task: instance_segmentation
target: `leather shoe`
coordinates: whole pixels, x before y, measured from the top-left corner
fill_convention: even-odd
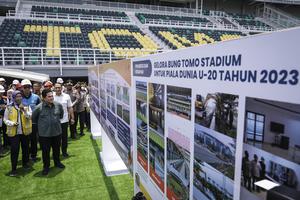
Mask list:
[[[10,177],[16,177],[17,175],[17,174],[16,170],[12,170],[9,174]]]
[[[47,176],[49,172],[49,168],[44,168],[42,172],[42,175],[46,176],[46,174]]]
[[[55,165],[57,168],[64,169],[65,167],[66,166],[61,163],[59,163]]]

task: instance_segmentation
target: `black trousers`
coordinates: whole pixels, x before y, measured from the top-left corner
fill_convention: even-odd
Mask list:
[[[76,132],[76,128],[78,123],[78,119],[79,117],[80,129],[80,134],[83,134],[85,119],[85,112],[83,111],[81,112],[74,112],[75,121],[74,126],[73,128],[75,129],[75,133],[77,134]]]
[[[22,162],[23,166],[27,164],[29,160],[29,136],[21,135],[17,135],[13,137],[9,137],[10,142],[11,146],[11,164],[12,170],[16,170],[18,161],[18,157],[20,148],[20,144],[21,144],[22,152]]]
[[[68,122],[64,123],[61,123],[62,134],[61,141],[61,146],[62,154],[66,154],[67,153],[68,141]]]
[[[0,127],[0,132],[2,133],[3,141],[3,145],[2,143],[3,147],[6,147],[10,145],[10,141],[9,138],[6,133],[7,129],[7,127],[5,123],[3,121],[2,123],[2,127]]]
[[[76,131],[76,127],[73,123],[72,125],[70,121],[69,125],[70,133],[70,137],[74,139],[75,137],[76,139],[76,133],[77,135]]]
[[[38,132],[37,128],[37,124],[32,124],[32,133],[30,135],[30,154],[31,158],[36,158],[37,154],[37,136]]]
[[[52,148],[54,164],[57,165],[60,163],[60,151],[61,135],[57,135],[59,136],[51,137],[39,137],[39,141],[41,146],[42,152],[43,168],[45,169],[49,169],[50,165],[50,154],[51,148]]]
[[[260,178],[258,177],[252,176],[252,187],[253,191],[255,191],[259,192],[260,191],[259,187],[254,184],[256,182],[260,180]]]
[[[85,120],[86,126],[88,129],[89,131],[91,126],[90,123],[90,112],[87,111],[87,109],[85,109]]]

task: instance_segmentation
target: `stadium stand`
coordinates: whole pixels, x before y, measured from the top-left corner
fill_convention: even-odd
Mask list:
[[[0,65],[53,65],[75,64],[82,65],[95,64],[130,57],[140,56],[156,52],[206,44],[222,41],[273,30],[271,26],[255,16],[203,9],[201,14],[197,14],[193,9],[146,5],[135,4],[96,2],[95,5],[82,2],[71,2],[70,7],[65,0],[63,4],[50,2],[36,3],[25,2],[13,11],[9,12],[5,18],[0,21],[0,56],[1,54]]]
[[[212,43],[219,41],[223,41],[233,39],[235,39],[246,35],[241,32],[233,31],[212,30],[196,29],[179,28],[155,27],[150,27],[149,29],[158,37],[162,40],[172,49],[177,49],[191,46],[195,46]]]
[[[0,47],[46,47],[45,58],[50,57],[56,57],[60,56],[60,52],[65,57],[74,62],[75,60],[75,54],[74,50],[58,50],[62,48],[101,49],[101,51],[106,52],[105,50],[113,50],[113,55],[117,58],[126,57],[131,57],[150,53],[142,50],[147,50],[156,51],[159,47],[136,26],[131,25],[111,24],[83,23],[61,21],[13,19],[5,19],[0,27],[2,31],[0,34]],[[18,49],[9,49],[7,53],[12,53],[10,54],[19,64],[20,60],[17,55],[19,51]],[[39,53],[37,49],[32,49],[30,50],[26,50],[25,53],[30,53],[33,58]],[[88,54],[92,58],[93,51],[89,50],[81,50],[84,51],[78,55],[82,57]],[[85,60],[87,64],[92,61],[89,57]],[[16,64],[16,62],[12,62],[11,64]]]
[[[96,10],[88,9],[90,10],[85,9],[75,8],[54,7],[46,6],[32,6],[31,13],[37,12],[48,13],[70,14],[77,15],[75,14],[88,15],[92,15],[104,17],[119,17],[128,18],[128,17],[125,13],[125,12],[112,11],[102,10]]]
[[[146,20],[163,20],[180,21],[186,21],[202,23],[212,23],[209,20],[204,17],[189,17],[185,16],[165,15],[140,13],[136,13],[136,15],[141,22],[141,23],[145,23]]]
[[[246,15],[233,13],[229,13],[230,16],[242,26],[247,27],[264,27],[271,28],[270,26],[260,21],[255,19],[255,16],[251,15]]]
[[[224,17],[219,17],[217,18],[218,20],[217,21],[222,24],[225,25],[227,25],[228,27],[228,25],[233,27],[236,28],[237,26],[228,19]]]

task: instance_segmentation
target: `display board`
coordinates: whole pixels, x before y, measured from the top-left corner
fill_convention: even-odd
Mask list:
[[[92,111],[95,115],[95,116],[100,123],[100,108],[99,91],[99,86],[98,69],[100,67],[96,66],[94,67],[89,67],[88,70],[88,78],[89,76],[88,82],[89,80],[90,94],[91,99],[90,102],[90,107]]]
[[[103,64],[98,67],[99,72],[99,76],[100,99],[99,101],[100,105],[100,123],[102,127],[127,167],[131,170],[132,168],[132,137],[130,125],[131,124],[130,119],[130,107],[131,81],[131,77],[130,60],[121,60],[123,61],[108,63],[110,64]]]
[[[299,150],[300,144],[299,132],[300,128],[300,93],[299,76],[300,28],[283,31],[263,34],[249,37],[179,50],[132,59],[132,127],[134,142],[134,152],[133,157],[134,163],[135,191],[143,191],[149,199],[187,199],[208,200],[217,199],[254,200],[266,199],[266,191],[254,186],[254,182],[263,179],[267,179],[299,191],[300,187],[300,154]]]

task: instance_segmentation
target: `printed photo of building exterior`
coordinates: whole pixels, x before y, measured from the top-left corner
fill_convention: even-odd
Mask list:
[[[195,124],[194,151],[194,195],[193,193],[195,199],[201,199],[198,193],[204,192],[203,196],[208,196],[207,199],[217,199],[221,197],[225,199],[230,199],[233,197],[233,183],[234,177],[235,155],[235,149],[236,147],[235,140],[229,137],[197,124]],[[206,189],[201,191],[201,184],[208,184],[207,181],[210,181],[210,185],[211,190]],[[229,184],[232,184],[230,187]]]
[[[232,200],[233,198],[233,190],[234,182],[230,179],[222,175],[219,171],[207,164],[207,163],[195,160],[194,162],[193,195],[193,199],[198,200]]]
[[[194,158],[193,197],[198,200],[207,199],[211,200],[220,199],[233,199],[234,187],[235,160],[236,146],[236,133],[238,97],[234,95],[219,93],[213,93],[205,95],[200,94],[196,95],[195,108],[194,145]]]

